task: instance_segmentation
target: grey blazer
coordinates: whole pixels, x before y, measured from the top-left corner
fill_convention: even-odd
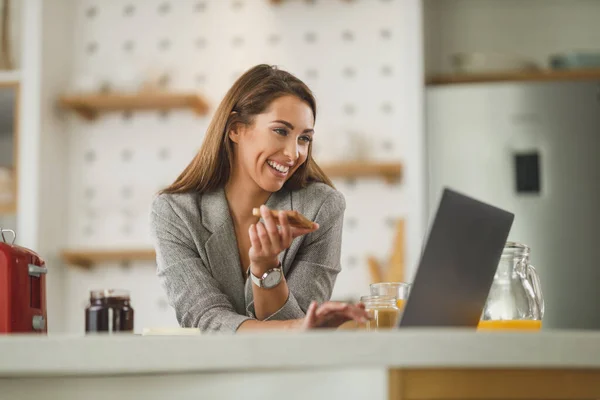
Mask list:
[[[192,193],[171,195],[158,195],[153,202],[151,216],[151,231],[157,255],[157,274],[182,327],[197,327],[204,331],[224,331],[235,332],[241,323],[254,317],[253,294],[250,280],[245,281],[243,277],[235,233],[224,191],[220,190],[203,194]],[[311,301],[325,302],[330,299],[336,278],[341,269],[340,259],[342,231],[345,200],[341,193],[323,183],[313,183],[302,190],[291,191],[283,189],[271,195],[265,204],[272,209],[286,209],[297,210],[321,226],[317,231],[295,239],[289,248],[279,255],[290,292],[288,299],[281,309],[266,319],[285,320],[303,317]]]

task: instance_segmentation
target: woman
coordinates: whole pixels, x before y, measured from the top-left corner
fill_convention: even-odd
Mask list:
[[[328,302],[340,267],[340,250],[345,201],[311,157],[316,107],[313,95],[305,84],[290,74],[267,65],[257,65],[239,78],[223,99],[212,120],[200,151],[172,185],[162,191],[152,204],[151,225],[157,254],[158,274],[181,326],[198,327],[203,331],[238,331],[275,328],[306,329],[320,327],[336,327],[349,320],[363,321],[368,316],[362,306]],[[311,229],[291,228],[283,212],[276,222],[268,209],[295,209],[314,222]],[[262,222],[252,214],[252,209],[260,207]]]

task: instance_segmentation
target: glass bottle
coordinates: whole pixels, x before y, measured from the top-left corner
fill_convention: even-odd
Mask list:
[[[94,290],[90,292],[90,303],[86,309],[86,332],[90,333],[95,332],[106,332],[110,333],[117,332],[133,332],[134,328],[134,311],[130,303],[130,296],[128,291],[122,290],[104,289],[106,290]]]

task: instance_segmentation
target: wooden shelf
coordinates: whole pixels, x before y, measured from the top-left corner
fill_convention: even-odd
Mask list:
[[[579,70],[550,70],[497,73],[473,74],[437,75],[426,78],[426,85],[444,85],[474,83],[507,82],[531,82],[560,81],[589,81],[600,80],[600,69],[583,69]]]
[[[358,162],[333,163],[322,165],[321,167],[328,177],[333,179],[338,178],[372,178],[380,177],[390,184],[398,182],[402,176],[402,165],[398,163]]]
[[[17,210],[17,206],[16,202],[11,202],[13,203],[4,203],[0,204],[0,216],[5,215],[9,215],[16,214]]]
[[[146,92],[141,92],[134,94],[122,94],[116,93],[79,95],[65,96],[61,97],[59,102],[61,106],[74,111],[81,115],[84,119],[91,120],[97,118],[100,112],[122,111],[157,110],[164,111],[174,109],[190,109],[200,115],[205,115],[208,111],[208,104],[200,95],[188,93]]]
[[[18,70],[4,70],[0,71],[0,87],[2,87],[18,85],[20,81],[20,71]]]
[[[66,250],[62,252],[61,257],[64,262],[71,265],[87,268],[99,263],[143,261],[153,261],[157,258],[154,249],[134,249],[112,250],[85,250]]]

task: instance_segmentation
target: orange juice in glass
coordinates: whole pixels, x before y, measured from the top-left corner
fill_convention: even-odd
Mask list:
[[[372,296],[362,296],[360,302],[365,305],[365,309],[369,315],[370,319],[363,327],[359,325],[358,329],[375,330],[383,330],[395,328],[400,316],[400,311],[397,306],[396,298],[393,296]]]
[[[537,320],[529,319],[531,320],[523,319],[519,320],[515,319],[516,320],[480,320],[477,329],[480,331],[496,331],[500,330],[507,331],[505,330],[514,331],[537,331],[541,330],[542,322],[541,320]]]
[[[395,297],[398,309],[402,311],[405,301],[407,300],[410,293],[411,284],[404,282],[382,282],[380,283],[374,283],[370,285],[370,291],[371,295],[376,296],[391,296]]]

